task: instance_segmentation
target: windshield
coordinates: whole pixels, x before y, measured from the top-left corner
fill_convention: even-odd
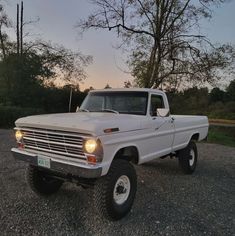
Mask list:
[[[81,110],[92,112],[116,112],[126,114],[142,115],[146,115],[147,106],[148,102],[148,93],[146,92],[132,92],[128,91],[120,92],[111,92],[106,91],[108,92],[93,92],[88,94],[88,95],[84,101],[81,106]]]

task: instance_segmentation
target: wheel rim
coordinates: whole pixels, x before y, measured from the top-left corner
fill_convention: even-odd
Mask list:
[[[129,177],[125,176],[127,175],[123,175],[119,177],[115,185],[113,193],[113,198],[116,204],[120,205],[124,203],[127,200],[130,193],[130,189],[131,187]]]
[[[190,152],[190,157],[189,162],[190,166],[193,166],[194,165],[195,157],[195,153],[193,149],[191,149]]]

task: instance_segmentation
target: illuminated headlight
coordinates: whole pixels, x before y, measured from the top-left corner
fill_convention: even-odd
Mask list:
[[[85,141],[84,146],[85,152],[90,153],[94,153],[97,147],[97,141],[93,139],[89,139]]]
[[[23,138],[23,133],[19,130],[18,129],[15,133],[15,137],[17,141],[17,142],[21,142]]]

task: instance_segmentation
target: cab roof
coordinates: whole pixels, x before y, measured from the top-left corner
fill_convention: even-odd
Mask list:
[[[89,91],[90,93],[95,92],[129,92],[127,91],[134,92],[146,92],[153,93],[164,94],[164,92],[160,90],[156,89],[144,88],[113,88],[109,89],[101,89],[91,90]]]

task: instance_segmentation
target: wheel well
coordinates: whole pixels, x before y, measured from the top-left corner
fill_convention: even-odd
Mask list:
[[[198,141],[199,139],[199,133],[195,133],[191,138],[191,140]]]
[[[122,149],[118,150],[114,157],[114,159],[122,159],[130,161],[135,164],[137,164],[139,160],[139,154],[137,148],[134,146],[127,146],[129,147],[120,148]]]

